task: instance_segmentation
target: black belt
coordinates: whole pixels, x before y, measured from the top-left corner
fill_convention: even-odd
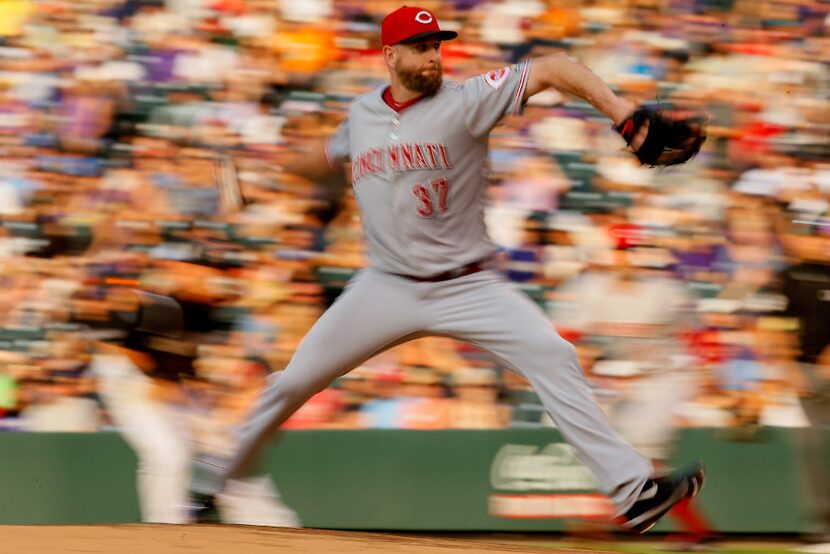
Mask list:
[[[450,280],[477,273],[487,269],[485,264],[486,260],[481,261],[477,261],[442,273],[427,277],[422,277],[407,275],[401,275],[399,276],[419,282],[438,282]]]

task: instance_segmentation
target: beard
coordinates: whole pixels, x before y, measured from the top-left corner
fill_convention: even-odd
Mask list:
[[[426,76],[422,73],[422,68],[414,69],[404,68],[398,59],[395,68],[396,74],[403,85],[409,90],[420,93],[426,96],[430,96],[436,93],[440,88],[442,84],[442,75],[443,71],[441,62],[436,63],[434,75]]]

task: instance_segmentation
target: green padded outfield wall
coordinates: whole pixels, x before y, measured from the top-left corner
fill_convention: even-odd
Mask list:
[[[0,435],[0,524],[34,524],[135,522],[140,520],[135,485],[136,459],[131,450],[117,433],[29,433],[7,432]]]
[[[608,503],[593,490],[593,480],[554,430],[483,431],[287,431],[269,451],[267,463],[285,500],[298,512],[306,526],[343,529],[556,531],[565,528],[566,516],[601,517]],[[0,509],[0,524],[139,522],[135,480],[136,458],[116,433],[76,434],[33,433],[0,433],[0,481],[3,493]],[[808,524],[806,496],[809,490],[800,465],[798,431],[766,428],[749,437],[722,430],[692,429],[683,431],[677,450],[677,462],[701,458],[708,466],[708,482],[700,498],[701,507],[718,529],[727,532],[803,532]],[[671,530],[671,523],[661,523],[657,530]]]

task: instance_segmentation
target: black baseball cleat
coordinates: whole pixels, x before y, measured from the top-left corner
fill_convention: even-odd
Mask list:
[[[218,523],[221,521],[215,502],[214,496],[200,493],[191,492],[189,505],[188,506],[193,522],[201,524]]]
[[[638,534],[645,533],[655,525],[659,519],[669,511],[672,507],[685,498],[696,496],[702,487],[704,480],[704,468],[702,463],[696,462],[690,466],[662,477],[650,478],[644,485],[636,502],[620,519],[621,526],[631,532]]]

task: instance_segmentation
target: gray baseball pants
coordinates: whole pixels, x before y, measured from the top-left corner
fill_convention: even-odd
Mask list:
[[[236,457],[223,467],[213,466],[216,490],[220,490],[225,479],[242,475],[252,463],[260,448],[278,427],[306,401],[333,381],[373,356],[396,345],[421,336],[442,335],[465,341],[487,350],[509,368],[524,376],[531,384],[566,441],[574,447],[581,460],[598,479],[600,488],[623,513],[632,505],[652,470],[651,463],[625,442],[610,426],[596,403],[577,360],[575,348],[559,336],[550,320],[542,310],[495,271],[487,270],[447,281],[420,282],[368,268],[357,274],[332,306],[322,315],[302,341],[285,370],[272,375],[241,430],[240,445]]]

